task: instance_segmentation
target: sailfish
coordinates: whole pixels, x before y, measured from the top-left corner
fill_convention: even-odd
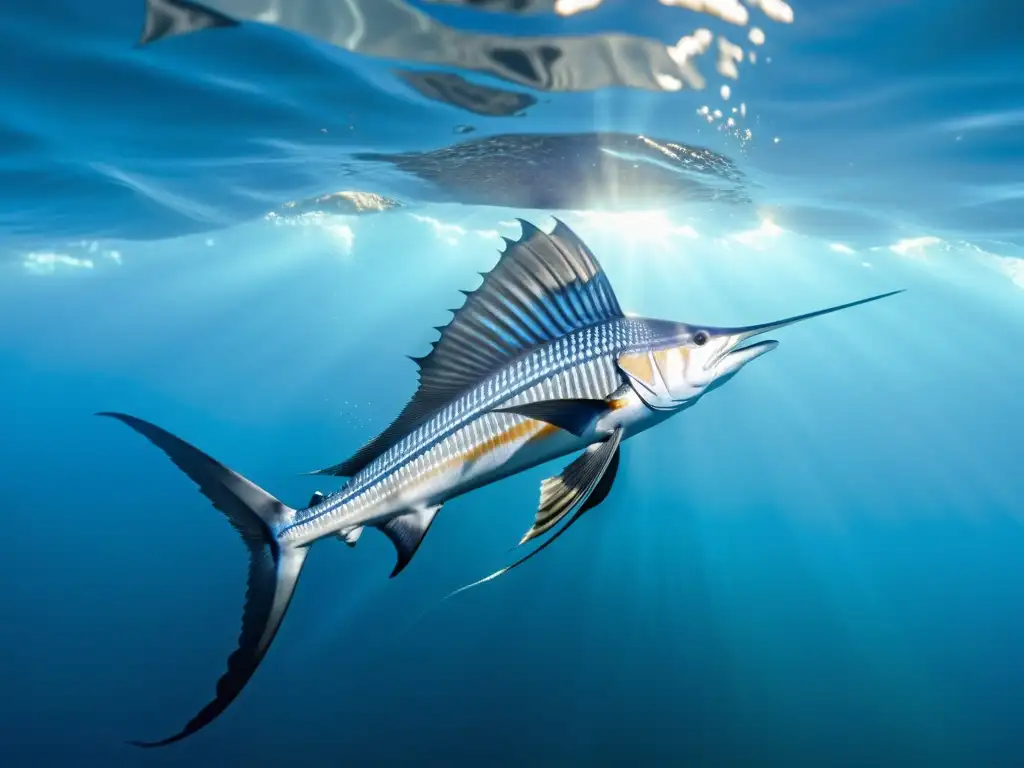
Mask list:
[[[306,508],[292,508],[180,438],[142,419],[116,412],[97,414],[121,420],[165,452],[235,528],[249,552],[248,583],[239,641],[217,686],[215,697],[176,734],[162,740],[131,743],[149,747],[177,742],[210,724],[238,696],[268,651],[288,608],[312,543],[325,539],[340,539],[353,546],[367,527],[385,534],[398,554],[392,578],[407,568],[446,501],[556,458],[579,453],[560,473],[541,481],[539,506],[521,545],[551,533],[537,549],[477,583],[500,576],[532,557],[609,496],[618,470],[622,442],[687,409],[778,344],[755,338],[790,324],[881,299],[901,291],[893,291],[825,309],[749,327],[716,327],[632,316],[623,313],[610,282],[590,248],[558,219],[550,234],[521,219],[521,238],[509,240],[496,265],[453,315],[428,354],[417,359],[420,385],[395,421],[346,460],[314,473],[349,478],[337,492],[315,494]]]

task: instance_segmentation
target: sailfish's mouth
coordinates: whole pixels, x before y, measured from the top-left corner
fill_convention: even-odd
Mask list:
[[[742,339],[737,339],[734,344],[729,346],[718,356],[712,361],[712,365],[720,375],[735,371],[755,359],[769,352],[779,345],[777,340],[763,340],[747,343]]]
[[[721,359],[731,361],[736,360],[742,365],[772,350],[778,346],[779,342],[777,340],[769,339],[749,343],[741,342],[736,346],[725,352]]]

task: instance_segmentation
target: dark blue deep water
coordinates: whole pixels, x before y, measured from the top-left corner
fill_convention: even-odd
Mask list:
[[[776,3],[708,3],[748,15],[743,25],[653,0],[612,0],[567,17],[540,0],[526,13],[408,0],[219,0],[213,5],[245,23],[137,45],[147,12],[143,0],[7,0],[0,16],[0,484],[4,513],[0,648],[0,766],[458,765],[1007,766],[1024,765],[1024,355],[1024,16],[1009,2],[793,0],[791,22]],[[903,287],[904,295],[779,331],[780,347],[682,415],[626,443],[612,494],[547,551],[511,574],[440,604],[446,593],[503,565],[535,514],[539,481],[562,468],[546,465],[448,503],[410,566],[393,581],[391,544],[370,530],[353,550],[332,539],[315,546],[284,626],[250,685],[220,719],[185,742],[145,752],[124,742],[172,735],[208,700],[238,635],[247,557],[233,530],[160,451],[95,411],[123,410],[167,427],[295,507],[339,483],[300,474],[341,460],[390,421],[416,387],[414,365],[448,317],[525,218],[548,230],[557,214],[596,252],[627,311],[717,326],[757,323]],[[706,52],[684,61],[665,52],[685,35],[708,42]],[[373,192],[376,210],[316,197],[342,191]],[[720,50],[720,37],[743,49],[734,79]]]

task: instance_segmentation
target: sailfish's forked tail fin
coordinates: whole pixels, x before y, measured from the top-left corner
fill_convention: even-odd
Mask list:
[[[118,419],[142,435],[159,448],[198,485],[199,489],[228,520],[241,537],[249,552],[248,582],[238,647],[228,658],[228,670],[218,681],[214,698],[175,735],[155,742],[130,742],[141,747],[163,746],[185,738],[207,725],[222,713],[244,688],[266,653],[280,625],[293,594],[308,549],[280,543],[275,534],[276,527],[290,519],[294,511],[249,481],[187,443],[153,424],[125,414],[105,412],[97,415]]]

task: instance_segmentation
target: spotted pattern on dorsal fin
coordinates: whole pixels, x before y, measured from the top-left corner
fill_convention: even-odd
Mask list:
[[[550,235],[521,219],[522,234],[518,242],[505,239],[506,249],[478,289],[466,293],[467,299],[454,315],[427,356],[412,359],[419,365],[419,388],[391,425],[356,452],[349,460],[315,473],[348,476],[359,472],[440,408],[523,353],[585,327],[624,317],[610,284],[592,252],[572,230],[558,219]]]

